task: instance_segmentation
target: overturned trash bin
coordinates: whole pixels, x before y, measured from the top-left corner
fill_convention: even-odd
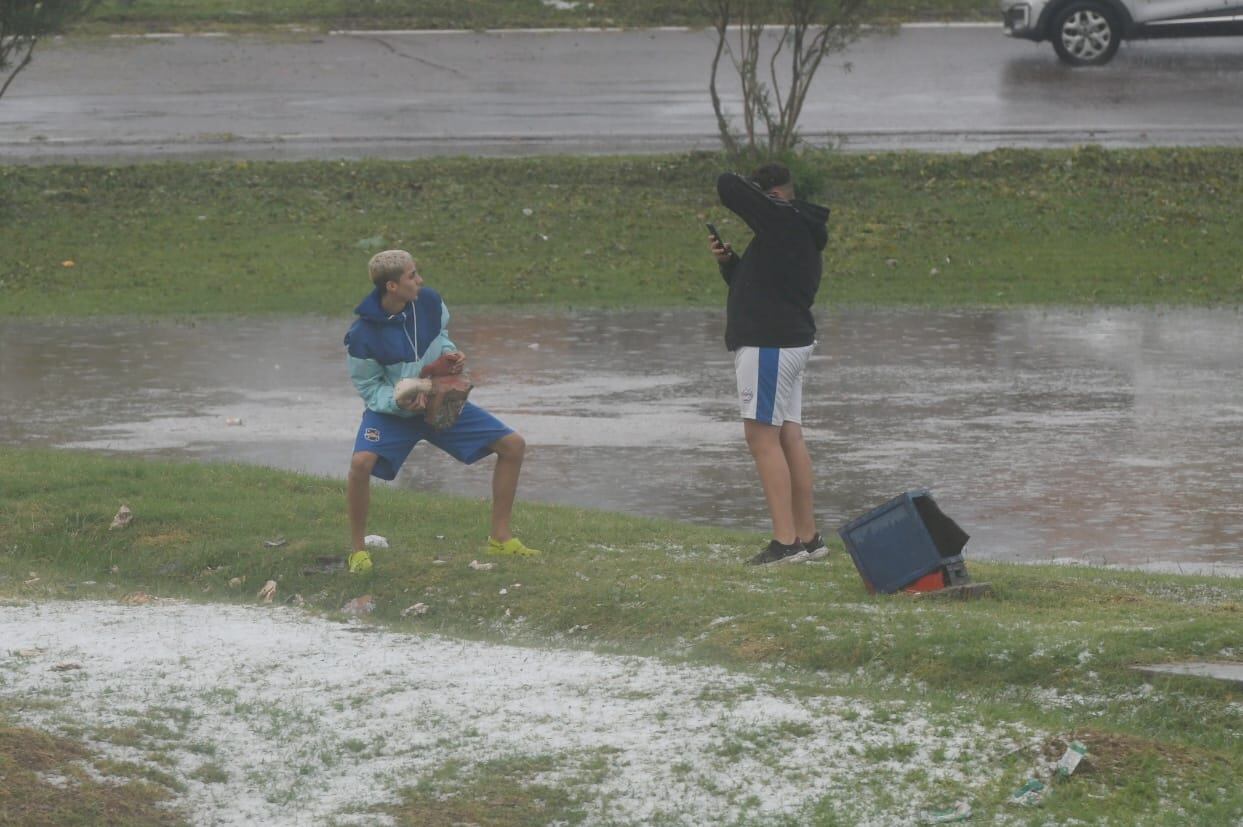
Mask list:
[[[838,532],[869,592],[893,593],[903,589],[919,592],[941,591],[949,587],[967,587],[970,582],[961,553],[970,536],[939,509],[928,490],[916,490],[907,492],[843,526]],[[980,592],[980,589],[958,589],[963,592]]]

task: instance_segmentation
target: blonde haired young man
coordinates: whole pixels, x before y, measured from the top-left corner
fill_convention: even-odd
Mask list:
[[[461,372],[466,358],[448,337],[449,313],[437,291],[424,287],[414,258],[405,250],[387,250],[374,255],[367,266],[374,290],[354,309],[358,317],[345,337],[350,376],[366,406],[358,431],[348,477],[347,494],[352,546],[348,560],[350,572],[363,573],[372,569],[372,559],[363,545],[370,501],[370,477],[393,480],[414,446],[423,439],[468,465],[494,453],[498,457],[493,471],[491,529],[486,551],[493,554],[528,557],[540,555],[511,534],[510,520],[525,450],[525,439],[481,407],[467,402],[455,424],[442,431],[433,430],[425,421],[414,400],[398,403],[393,395],[396,383],[405,378],[423,378]]]

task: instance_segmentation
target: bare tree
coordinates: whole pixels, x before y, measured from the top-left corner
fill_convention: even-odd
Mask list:
[[[0,78],[5,78],[0,88],[1,99],[15,77],[31,63],[34,49],[40,38],[62,32],[66,26],[86,13],[95,4],[96,0],[0,0]]]
[[[712,16],[717,42],[711,69],[709,91],[722,142],[728,152],[776,155],[794,148],[800,140],[797,127],[811,83],[824,58],[859,38],[867,0],[700,0],[706,12]],[[723,56],[729,57],[740,82],[742,94],[742,134],[732,131],[718,91],[718,79]],[[767,25],[781,28],[767,60],[767,80],[761,78],[760,69]],[[736,35],[736,42],[731,40],[731,29]]]

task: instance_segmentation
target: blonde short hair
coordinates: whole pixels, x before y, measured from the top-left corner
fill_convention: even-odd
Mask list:
[[[369,275],[373,283],[378,287],[382,287],[389,281],[398,281],[409,266],[413,264],[413,258],[409,252],[402,250],[387,250],[375,254],[370,260],[368,267]]]

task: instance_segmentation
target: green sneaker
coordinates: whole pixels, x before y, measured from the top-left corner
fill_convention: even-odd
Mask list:
[[[487,554],[522,557],[533,557],[541,555],[541,551],[527,547],[517,538],[512,538],[504,542],[501,542],[489,537],[486,550]]]
[[[369,573],[372,569],[372,561],[369,553],[365,550],[358,550],[349,555],[347,560],[349,572],[353,574],[362,574]]]

